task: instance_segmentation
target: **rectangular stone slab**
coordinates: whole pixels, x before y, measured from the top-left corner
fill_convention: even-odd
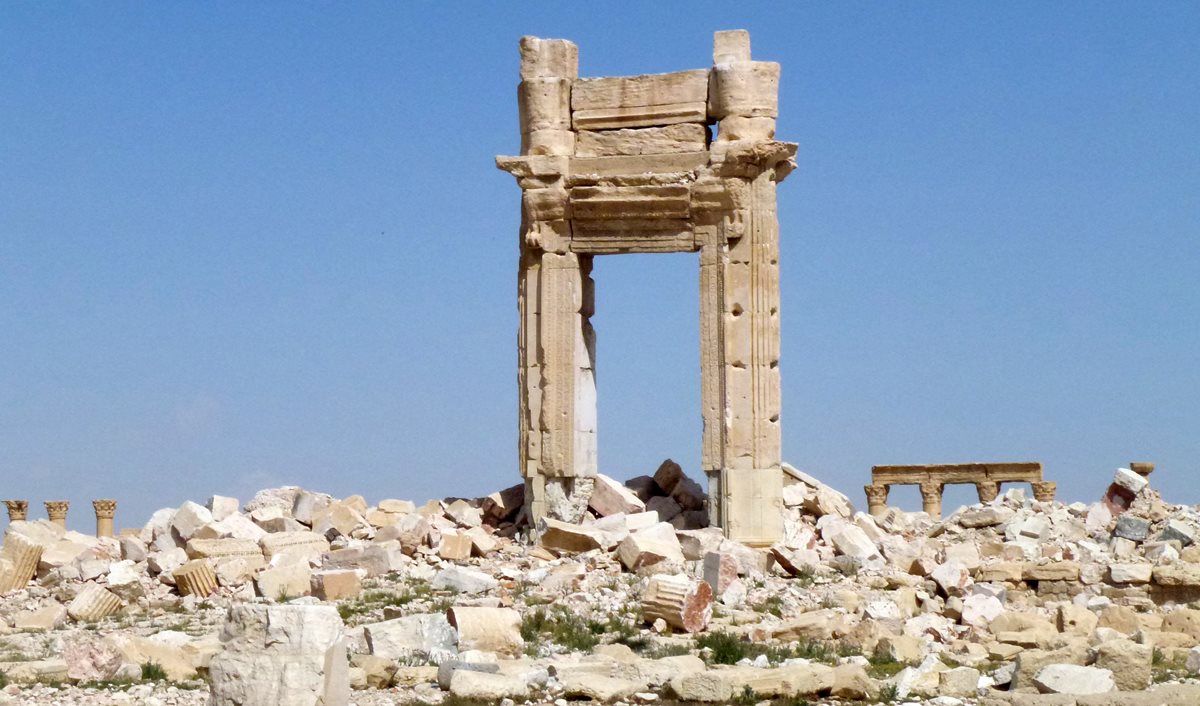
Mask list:
[[[1043,471],[1041,462],[1004,462],[1002,463],[976,463],[873,466],[872,471],[872,482],[877,485],[892,484],[913,484],[923,482],[960,483],[973,483],[981,481],[1018,482],[1039,482],[1043,480]]]
[[[704,123],[707,119],[707,104],[700,102],[685,102],[633,107],[621,107],[575,110],[572,114],[572,125],[577,130],[595,130],[662,126],[685,123]]]
[[[601,109],[641,107],[677,103],[703,102],[707,100],[708,88],[708,69],[693,69],[679,72],[620,77],[582,78],[573,82],[571,96],[571,108],[576,111]]]

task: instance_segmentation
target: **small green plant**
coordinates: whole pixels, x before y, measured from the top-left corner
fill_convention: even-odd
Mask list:
[[[2,670],[0,670],[0,689],[2,689],[8,685],[8,678],[6,673]]]
[[[737,702],[743,706],[753,706],[758,700],[755,692],[749,684],[744,685],[741,693],[737,699]]]
[[[289,602],[293,598],[288,592],[286,587],[280,587],[279,591],[275,598],[276,603],[280,603],[281,604]]]
[[[573,651],[589,651],[599,643],[598,632],[603,634],[603,624],[584,620],[565,607],[557,605],[549,608],[538,608],[531,613],[527,613],[522,620],[521,633],[528,646],[528,650],[536,651],[538,642],[549,641]]]
[[[909,665],[880,656],[873,655],[868,658],[869,663],[867,670],[869,676],[878,679],[890,678],[901,671]]]
[[[754,610],[776,616],[782,618],[783,616],[784,601],[781,596],[772,594],[758,604],[753,606]]]
[[[748,647],[749,643],[733,635],[722,632],[712,632],[700,636],[696,641],[697,647],[709,650],[708,661],[713,664],[721,664],[732,665],[747,657],[749,652]]]
[[[166,681],[169,677],[161,665],[153,661],[149,661],[141,665],[141,677],[143,681]]]
[[[880,690],[878,699],[880,703],[891,703],[895,701],[899,698],[899,690],[897,685],[893,683],[882,686]]]
[[[802,587],[809,587],[815,582],[816,570],[814,566],[806,564],[798,567],[793,579]]]

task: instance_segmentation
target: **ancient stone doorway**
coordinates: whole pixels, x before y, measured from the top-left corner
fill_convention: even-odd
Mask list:
[[[530,517],[578,521],[584,512],[596,470],[596,350],[591,318],[595,310],[594,257],[629,253],[699,253],[702,467],[709,480],[710,521],[732,538],[752,544],[772,544],[782,536],[782,491],[779,347],[779,232],[776,214],[776,185],[793,169],[796,144],[774,141],[779,64],[751,60],[748,33],[736,31],[715,34],[712,68],[632,77],[578,78],[578,50],[570,41],[522,38],[519,95],[523,155],[497,158],[497,165],[517,178],[522,194],[518,303],[519,456]]]

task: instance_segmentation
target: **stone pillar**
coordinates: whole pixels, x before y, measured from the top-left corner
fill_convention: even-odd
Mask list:
[[[720,339],[722,346],[719,389],[724,401],[720,417],[723,428],[719,492],[722,500],[720,519],[728,537],[753,545],[769,545],[782,537],[781,396],[779,361],[780,348],[779,233],[776,211],[776,184],[787,172],[776,167],[790,157],[790,153],[762,159],[773,151],[754,149],[773,138],[776,117],[779,64],[751,61],[749,35],[743,31],[718,32],[714,37],[714,64],[710,74],[708,117],[719,122],[717,141],[711,146],[712,160],[724,162],[724,186],[732,202],[721,223],[726,245],[720,254],[719,284],[721,293]],[[703,272],[706,258],[702,250],[702,284],[710,283],[715,274]]]
[[[975,484],[978,494],[979,499],[981,503],[989,503],[996,499],[999,493],[1000,482],[994,481],[980,481]]]
[[[923,506],[923,510],[933,518],[940,518],[942,511],[942,500],[943,484],[937,482],[927,481],[920,484],[920,492],[922,496]]]
[[[873,484],[863,486],[868,500],[868,508],[869,514],[875,517],[879,517],[886,513],[887,509],[887,501],[890,488],[886,485],[878,485]]]
[[[1150,474],[1154,471],[1155,464],[1151,462],[1130,462],[1129,468],[1144,478],[1148,478]]]
[[[96,518],[96,537],[110,537],[114,536],[113,520],[115,515],[116,501],[112,499],[101,499],[92,501]]]
[[[1056,483],[1051,481],[1044,481],[1040,482],[1035,482],[1031,483],[1034,497],[1038,502],[1050,502],[1055,499],[1056,491]]]
[[[519,333],[520,462],[526,482],[526,506],[532,520],[548,517],[576,523],[582,518],[593,487],[596,468],[595,336],[589,320],[594,310],[594,284],[590,276],[593,257],[568,251],[567,243],[570,226],[567,220],[566,157],[573,154],[575,136],[571,129],[570,97],[572,81],[578,77],[578,50],[572,42],[525,37],[520,42],[522,80],[518,90],[523,155],[541,155],[547,158],[518,179],[522,190],[522,238],[518,283],[520,328]]]
[[[69,505],[69,501],[45,501],[44,504],[48,515],[48,519],[61,527],[66,528],[66,521]]]
[[[7,509],[10,522],[23,521],[27,520],[28,504],[28,500],[5,500],[4,503]]]
[[[23,587],[35,576],[39,561],[43,552],[43,546],[17,532],[8,532],[5,537],[3,545],[0,549],[0,595]]]

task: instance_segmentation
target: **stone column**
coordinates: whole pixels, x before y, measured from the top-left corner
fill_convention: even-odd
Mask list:
[[[1031,482],[1034,498],[1040,502],[1050,502],[1054,500],[1056,495],[1056,483],[1051,481],[1045,481],[1041,482]]]
[[[66,528],[66,521],[69,505],[69,501],[45,501],[44,504],[48,515],[48,519],[61,527]]]
[[[1154,471],[1155,465],[1153,462],[1131,462],[1129,468],[1141,476],[1147,478]]]
[[[22,521],[27,520],[28,504],[28,500],[5,500],[4,503],[7,509],[10,522]]]
[[[110,537],[114,536],[113,520],[115,515],[116,501],[112,499],[101,499],[92,501],[96,517],[96,537]]]
[[[719,490],[722,500],[720,517],[727,536],[752,545],[769,545],[782,537],[781,401],[779,359],[780,348],[779,233],[776,211],[776,185],[788,171],[776,168],[792,155],[775,151],[772,141],[776,116],[779,64],[751,61],[749,37],[744,31],[718,32],[714,37],[714,64],[710,76],[708,118],[719,121],[717,140],[711,147],[713,162],[723,162],[723,179],[732,204],[721,224],[726,245],[720,254],[721,332],[722,351],[720,392],[724,397],[720,418],[724,426]],[[702,251],[702,277],[706,258]]]
[[[887,501],[890,488],[886,485],[878,485],[873,484],[863,486],[868,500],[868,508],[869,514],[875,517],[879,517],[886,513],[887,509]]]
[[[923,510],[933,518],[940,518],[942,511],[942,500],[943,484],[937,482],[927,481],[920,484],[920,492],[922,496],[923,504]]]
[[[980,481],[975,484],[978,494],[979,499],[981,503],[989,503],[996,499],[999,493],[1000,484],[996,481]]]
[[[595,340],[590,321],[594,306],[594,285],[590,276],[592,257],[568,251],[567,192],[565,186],[567,157],[573,154],[575,136],[571,129],[570,98],[572,81],[578,77],[577,48],[572,42],[525,37],[520,41],[522,81],[518,89],[523,155],[545,157],[529,173],[516,175],[523,190],[521,255],[518,283],[520,325],[518,378],[519,388],[521,469],[526,481],[526,506],[533,521],[547,516],[571,522],[581,520],[592,490],[596,468]]]

